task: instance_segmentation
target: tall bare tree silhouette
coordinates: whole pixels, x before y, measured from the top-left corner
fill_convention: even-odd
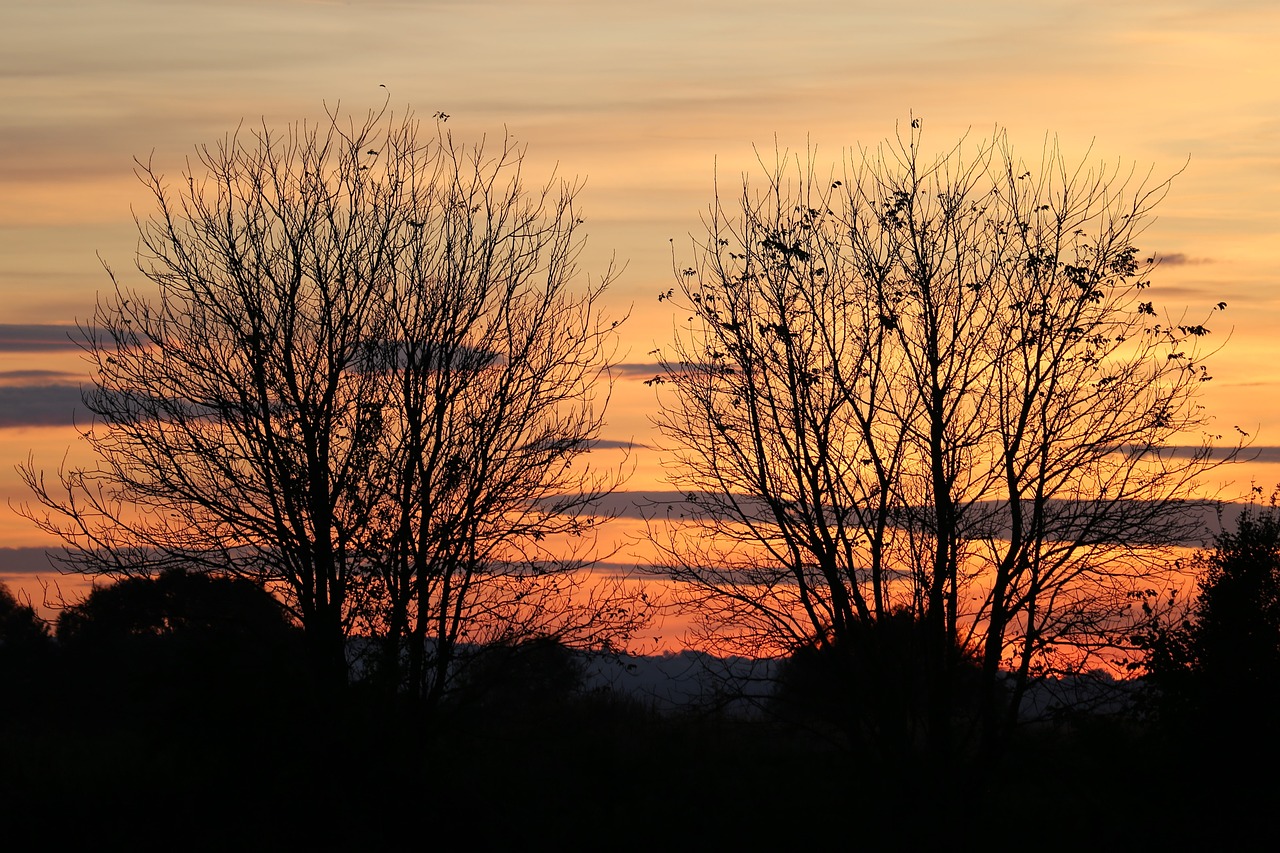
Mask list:
[[[1187,540],[1198,520],[1183,511],[1200,474],[1234,455],[1210,457],[1209,419],[1197,396],[1209,374],[1202,347],[1207,325],[1159,310],[1149,287],[1155,260],[1141,256],[1135,243],[1170,183],[1072,162],[1051,144],[1029,165],[1013,152],[1003,132],[969,149],[962,143],[935,160],[922,155],[920,121],[902,134],[828,172],[804,155],[764,164],[764,180],[712,205],[692,263],[677,272],[679,286],[668,293],[689,318],[662,357],[659,424],[674,460],[673,481],[698,508],[691,518],[652,531],[668,555],[660,569],[679,579],[708,633],[749,653],[829,646],[833,655],[876,653],[864,626],[904,611],[923,624],[910,666],[928,675],[920,728],[904,737],[948,752],[956,722],[956,680],[970,667],[969,648],[978,650],[988,697],[982,712],[967,718],[992,747],[1015,717],[1025,689],[1041,676],[1090,669],[1117,643],[1134,594],[1172,571],[1169,544]],[[875,666],[858,662],[832,671],[864,671]],[[1177,454],[1164,446],[1182,441],[1194,448]]]
[[[334,111],[320,122],[239,130],[216,145],[200,148],[180,179],[170,183],[152,162],[139,162],[137,173],[155,201],[155,213],[139,220],[138,268],[152,288],[128,288],[113,273],[114,293],[100,302],[80,341],[95,378],[83,397],[93,420],[80,431],[99,461],[92,467],[64,468],[52,484],[31,460],[21,470],[35,498],[21,511],[65,541],[64,564],[75,571],[115,576],[148,574],[176,565],[228,572],[268,583],[305,628],[313,662],[330,685],[347,679],[346,639],[354,629],[383,640],[380,673],[391,683],[438,696],[457,644],[538,634],[586,642],[627,633],[636,616],[614,589],[579,590],[597,522],[596,500],[620,483],[620,468],[594,469],[585,459],[602,427],[617,321],[604,318],[599,305],[614,270],[586,280],[575,265],[584,240],[575,201],[580,185],[555,179],[531,190],[522,179],[522,150],[507,138],[496,151],[457,144],[439,119],[433,134],[383,108],[357,120]]]

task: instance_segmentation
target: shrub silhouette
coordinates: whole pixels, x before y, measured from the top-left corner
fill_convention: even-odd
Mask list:
[[[853,642],[812,641],[796,649],[780,666],[770,707],[783,719],[845,740],[849,746],[864,748],[888,758],[922,751],[926,746],[930,723],[930,691],[937,682],[930,672],[929,645],[926,626],[908,611],[900,610],[880,620],[859,623],[849,634]],[[974,723],[981,708],[981,659],[977,653],[957,644],[947,665],[953,722]]]
[[[48,627],[44,621],[39,618],[32,607],[19,601],[5,584],[0,581],[0,656],[6,658],[46,649],[49,644],[50,636]]]
[[[478,706],[498,715],[550,711],[573,697],[581,686],[586,668],[578,653],[552,636],[538,636],[516,642],[491,644],[477,649],[466,660],[459,687],[454,697],[459,705]]]
[[[43,670],[47,667],[51,641],[48,627],[31,606],[21,603],[4,583],[0,583],[0,713],[6,715],[33,699],[32,692],[37,690]]]
[[[245,704],[260,703],[266,693],[282,695],[297,689],[299,635],[276,600],[259,585],[244,579],[172,569],[153,578],[134,577],[94,590],[85,600],[64,610],[57,621],[57,637],[73,677],[104,701],[115,706],[162,708],[198,716],[214,715]]]
[[[1216,537],[1214,550],[1197,555],[1196,561],[1201,571],[1198,594],[1184,620],[1169,626],[1156,625],[1135,639],[1144,650],[1147,681],[1155,689],[1150,701],[1159,721],[1172,732],[1194,735],[1210,746],[1226,746],[1228,742],[1269,740],[1280,720],[1280,685],[1276,684],[1280,666],[1280,512],[1273,502],[1267,509],[1246,508],[1233,530],[1225,530]]]

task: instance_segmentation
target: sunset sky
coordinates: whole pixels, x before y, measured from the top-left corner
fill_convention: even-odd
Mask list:
[[[1254,437],[1260,460],[1229,472],[1228,496],[1280,482],[1280,262],[1280,5],[1270,2],[883,2],[814,0],[797,6],[756,0],[620,3],[603,0],[492,0],[399,2],[0,0],[0,495],[12,503],[27,497],[12,467],[29,457],[52,472],[77,443],[71,422],[85,368],[61,331],[42,328],[90,319],[96,294],[108,287],[103,261],[135,285],[133,209],[148,214],[149,196],[133,175],[133,158],[153,158],[160,171],[176,176],[195,145],[216,141],[239,125],[323,117],[326,105],[359,114],[383,104],[425,118],[444,110],[454,135],[465,142],[508,133],[527,146],[526,174],[536,180],[558,174],[586,179],[580,202],[591,234],[583,270],[601,272],[612,254],[626,267],[607,300],[610,314],[630,314],[621,339],[627,371],[614,390],[608,438],[650,444],[654,391],[642,384],[649,351],[668,342],[674,316],[656,295],[672,285],[672,238],[679,262],[712,196],[714,176],[730,186],[763,155],[816,147],[819,160],[834,163],[859,145],[873,146],[913,116],[922,118],[926,148],[945,149],[967,132],[975,141],[1004,126],[1016,148],[1036,158],[1047,136],[1056,136],[1068,158],[1131,164],[1159,179],[1181,171],[1141,247],[1165,258],[1151,292],[1172,311],[1187,305],[1197,319],[1219,300],[1229,304],[1212,331],[1222,345],[1205,398],[1223,433],[1238,426]],[[0,578],[40,599],[39,578],[54,578],[37,551],[51,543],[25,520],[0,504]],[[658,455],[641,448],[631,490],[662,489]]]

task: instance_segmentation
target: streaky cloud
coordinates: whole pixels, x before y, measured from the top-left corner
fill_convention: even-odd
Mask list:
[[[44,352],[78,350],[83,336],[83,329],[75,325],[39,324],[0,324],[0,352]]]
[[[1179,522],[1168,529],[1178,529],[1182,535],[1170,539],[1155,531],[1131,530],[1120,536],[1103,536],[1097,544],[1127,544],[1141,546],[1206,547],[1216,533],[1238,516],[1244,504],[1188,499],[1168,502],[1164,508],[1177,515]],[[677,524],[715,518],[726,497],[709,493],[687,493],[676,491],[619,491],[606,496],[598,506],[614,517],[659,522],[669,521]],[[997,539],[1007,535],[1008,509],[996,501],[982,501],[990,530]],[[1069,499],[1049,499],[1047,509],[1070,526],[1075,502]],[[759,511],[759,520],[768,522],[768,511],[756,498],[737,494],[734,501],[747,512]],[[918,508],[904,508],[907,513],[923,509]]]
[[[0,385],[74,385],[80,381],[81,377],[76,374],[58,370],[34,369],[0,371]]]
[[[1185,459],[1197,456],[1205,456],[1209,459],[1216,460],[1235,459],[1241,462],[1280,463],[1280,446],[1259,446],[1253,445],[1241,447],[1226,446],[1207,449],[1199,445],[1166,445],[1158,448],[1152,448],[1146,454],[1167,459]]]
[[[634,379],[642,379],[648,384],[651,380],[657,384],[663,384],[671,373],[682,374],[722,372],[724,366],[710,362],[684,362],[674,363],[665,368],[661,364],[655,363],[626,363],[612,366],[611,371],[615,378]]]
[[[1214,263],[1214,260],[1210,258],[1192,258],[1184,253],[1178,252],[1165,254],[1156,253],[1155,258],[1160,264],[1173,266],[1209,264]]]
[[[609,439],[600,439],[591,443],[590,450],[609,449],[653,449],[650,445],[637,441]]]
[[[630,379],[637,378],[648,379],[663,372],[661,367],[658,363],[632,362],[613,365],[610,369],[611,374],[616,378]]]
[[[43,547],[0,547],[0,576],[26,575],[58,572],[49,558],[56,550]]]
[[[77,407],[83,409],[80,386],[74,384],[60,382],[51,384],[0,385],[0,428],[70,426],[75,422],[73,416]]]

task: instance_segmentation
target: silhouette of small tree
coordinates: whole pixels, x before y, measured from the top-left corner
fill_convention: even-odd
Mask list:
[[[491,715],[535,715],[553,710],[572,697],[581,686],[586,667],[578,653],[551,636],[540,636],[509,643],[498,643],[475,649],[462,661],[463,675],[455,698],[460,707],[481,706]]]
[[[1145,676],[1155,692],[1152,702],[1159,721],[1174,732],[1191,733],[1214,744],[1251,739],[1269,743],[1280,720],[1280,555],[1280,511],[1274,497],[1268,507],[1247,506],[1233,527],[1216,535],[1214,549],[1196,555],[1195,564],[1200,570],[1199,590],[1183,620],[1170,624],[1156,624],[1134,639],[1144,651]]]
[[[49,627],[30,605],[20,601],[4,583],[0,582],[0,716],[28,698],[46,664],[51,645]]]
[[[15,655],[34,649],[47,647],[50,637],[48,626],[36,613],[33,607],[18,600],[6,584],[0,581],[0,654]]]
[[[201,718],[217,716],[229,706],[258,705],[265,695],[294,696],[303,685],[296,673],[305,673],[299,632],[277,599],[248,579],[171,569],[153,578],[133,577],[93,590],[84,600],[61,611],[57,624],[57,640],[73,678],[81,683],[82,691],[112,706],[130,708],[155,703]]]
[[[210,636],[223,640],[248,638],[256,642],[293,632],[286,612],[276,600],[260,586],[242,578],[191,572],[183,569],[169,569],[154,578],[136,577],[95,589],[81,603],[65,608],[57,621],[57,635],[60,643],[68,646],[109,644],[135,637],[167,637]]]
[[[926,751],[931,680],[927,628],[907,610],[900,610],[874,621],[860,622],[839,639],[812,640],[796,649],[779,667],[771,707],[782,719],[842,738],[847,745],[883,760],[900,760]],[[948,669],[954,680],[948,687],[958,730],[973,735],[983,704],[981,655],[977,651],[956,645]]]

